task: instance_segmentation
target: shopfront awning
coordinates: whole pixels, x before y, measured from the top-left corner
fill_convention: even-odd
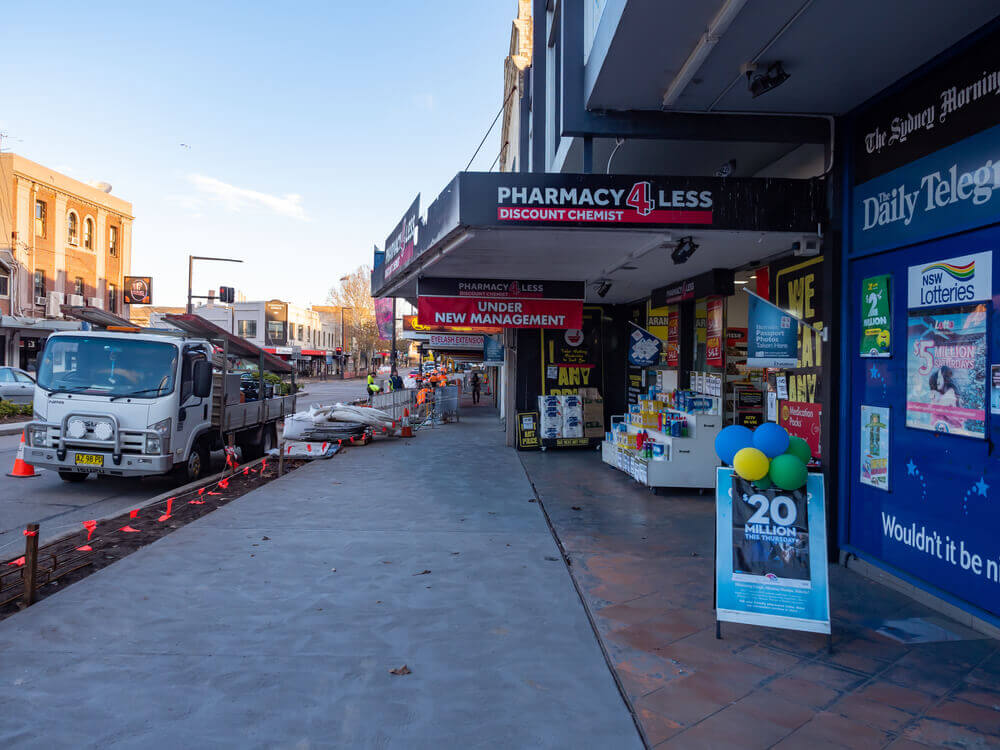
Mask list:
[[[384,265],[372,273],[374,295],[415,298],[419,276],[586,281],[588,302],[625,303],[648,295],[650,290],[717,268],[735,268],[791,250],[807,236],[815,241],[823,212],[824,180],[808,180],[560,174],[460,173],[430,206],[407,264],[394,268],[387,279]],[[671,258],[682,239],[690,237],[695,250],[680,264]]]

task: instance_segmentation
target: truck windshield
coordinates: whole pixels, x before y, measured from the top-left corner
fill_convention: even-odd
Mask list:
[[[37,377],[37,385],[50,392],[63,392],[110,396],[134,396],[140,398],[153,398],[171,393],[174,387],[178,358],[178,349],[173,344],[121,338],[51,336],[46,343]]]

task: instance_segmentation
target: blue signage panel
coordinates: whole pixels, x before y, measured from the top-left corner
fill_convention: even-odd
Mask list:
[[[911,244],[999,221],[1000,219],[1000,156],[1000,124],[855,187],[852,200],[853,239],[850,246],[852,255],[862,255],[887,248]]]
[[[501,366],[504,361],[504,349],[499,336],[486,335],[484,338],[484,364],[495,366]]]
[[[798,321],[786,311],[755,295],[750,294],[748,308],[748,347],[747,366],[759,368],[794,368],[798,366]]]
[[[933,588],[958,605],[974,607],[1000,619],[1000,462],[990,447],[1000,442],[1000,420],[985,409],[990,393],[990,365],[1000,359],[1000,315],[997,296],[971,305],[930,308],[916,307],[920,298],[903,282],[912,272],[952,265],[961,277],[974,257],[977,276],[988,271],[987,288],[997,290],[996,265],[982,257],[1000,249],[1000,227],[992,227],[851,261],[845,294],[859,295],[864,279],[877,274],[891,274],[895,280],[889,286],[892,310],[911,308],[910,314],[892,316],[890,336],[894,341],[908,341],[907,355],[877,360],[854,360],[850,376],[851,405],[848,414],[849,455],[840,458],[850,468],[847,543],[860,554],[879,561]],[[866,426],[861,420],[861,405],[889,408],[893,414],[893,428],[888,434],[889,473],[893,478],[889,491],[869,486],[861,477],[862,449]],[[912,421],[914,402],[927,411],[958,412],[976,407],[979,421],[973,441],[968,430],[928,431]],[[858,351],[862,331],[856,320],[845,323],[848,351]],[[914,358],[923,355],[928,373],[914,377]],[[913,338],[915,320],[933,333]],[[935,349],[922,344],[931,335]],[[850,304],[849,315],[860,314]]]
[[[810,473],[805,488],[792,492],[777,489],[757,490],[754,485],[735,476],[731,468],[718,467],[716,484],[717,544],[716,570],[717,592],[717,620],[830,634],[830,623],[825,502],[823,475]]]
[[[630,364],[641,367],[649,367],[659,363],[663,342],[651,333],[631,322],[633,328],[629,339],[628,360]]]

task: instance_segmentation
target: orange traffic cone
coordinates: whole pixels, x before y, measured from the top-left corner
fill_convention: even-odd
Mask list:
[[[34,466],[24,461],[24,449],[25,441],[24,432],[22,431],[21,439],[12,470],[8,472],[7,476],[18,478],[28,478],[40,476],[40,473],[35,471]]]
[[[408,408],[404,410],[402,421],[400,436],[406,438],[414,437],[409,420],[409,411]]]

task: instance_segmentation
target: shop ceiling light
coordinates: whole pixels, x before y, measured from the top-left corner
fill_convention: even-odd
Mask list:
[[[602,298],[606,296],[612,287],[612,283],[607,280],[603,280],[599,285],[597,289],[597,295]]]
[[[681,238],[678,242],[676,247],[671,253],[671,257],[674,263],[679,265],[685,263],[692,256],[699,246],[693,240],[692,236],[687,236]]]
[[[748,84],[748,88],[753,98],[757,97],[772,90],[785,82],[791,76],[784,69],[781,61],[776,61],[769,66],[765,74],[755,74],[753,70],[748,69],[746,73]]]

